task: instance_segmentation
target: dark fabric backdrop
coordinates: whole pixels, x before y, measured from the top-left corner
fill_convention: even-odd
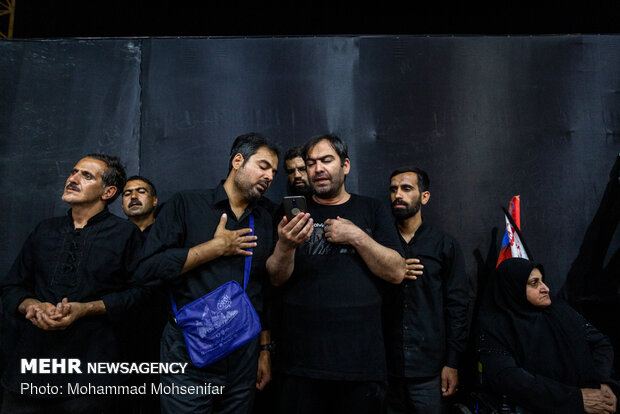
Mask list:
[[[336,133],[349,144],[352,170],[347,182],[347,189],[386,200],[389,172],[408,163],[427,169],[431,178],[431,198],[423,217],[435,222],[461,241],[470,274],[477,274],[476,250],[484,256],[494,241],[492,228],[499,228],[498,239],[503,233],[503,211],[513,195],[521,194],[522,233],[536,259],[544,263],[552,289],[559,289],[599,203],[620,143],[620,35],[564,35],[560,36],[380,36],[213,38],[164,38],[17,40],[0,42],[0,208],[3,218],[0,227],[0,272],[6,272],[28,234],[39,220],[67,212],[60,198],[64,181],[73,164],[88,151],[120,155],[130,174],[142,173],[154,181],[164,202],[176,190],[212,186],[226,174],[229,147],[236,135],[257,130],[275,140],[285,149],[319,133]],[[266,195],[277,202],[286,190],[283,170]],[[122,216],[118,200],[112,210]],[[620,245],[617,233],[611,251]]]

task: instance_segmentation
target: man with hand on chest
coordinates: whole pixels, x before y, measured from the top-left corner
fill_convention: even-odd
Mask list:
[[[389,188],[393,212],[407,264],[407,271],[403,283],[397,286],[389,286],[385,294],[383,318],[388,366],[389,383],[387,403],[389,413],[441,413],[442,398],[454,395],[458,385],[458,363],[466,347],[469,326],[470,282],[465,272],[464,257],[456,240],[422,218],[422,207],[428,203],[430,196],[428,175],[424,171],[414,167],[405,167],[391,173]]]
[[[314,194],[307,201],[308,212],[298,214],[289,221],[284,216],[277,227],[278,239],[274,252],[266,263],[272,284],[281,287],[282,312],[279,327],[277,366],[281,375],[278,386],[278,413],[307,413],[326,412],[368,414],[382,412],[386,389],[386,362],[381,326],[381,288],[386,283],[401,283],[405,273],[405,264],[397,234],[387,210],[378,200],[346,192],[345,179],[351,167],[346,144],[335,135],[321,135],[309,140],[304,147],[305,162]]]
[[[271,213],[261,205],[260,199],[271,184],[277,170],[279,149],[269,140],[256,132],[238,136],[231,147],[228,176],[214,188],[182,191],[172,196],[162,208],[146,240],[145,253],[138,269],[138,277],[150,284],[165,284],[170,288],[172,299],[178,310],[231,281],[236,281],[243,287],[253,307],[260,316],[264,312],[263,285],[266,281],[265,262],[273,247],[273,227]],[[221,394],[172,393],[161,395],[161,408],[163,413],[198,412],[221,413],[244,413],[252,411],[255,389],[263,389],[270,379],[269,331],[263,330],[258,337],[235,349],[223,358],[203,367],[192,364],[183,332],[176,319],[171,316],[163,332],[161,342],[161,362],[189,362],[183,374],[163,374],[160,382],[165,386],[179,385],[200,387],[207,383],[223,387]],[[206,322],[224,326],[232,315],[220,310],[207,310],[209,318]],[[244,282],[247,256],[252,258],[247,287]]]

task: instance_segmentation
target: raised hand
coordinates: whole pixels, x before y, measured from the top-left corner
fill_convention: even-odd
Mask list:
[[[223,256],[237,255],[250,256],[253,252],[246,250],[256,246],[257,235],[250,235],[253,229],[247,228],[236,230],[226,230],[227,214],[222,214],[214,235],[213,239],[222,242]]]
[[[311,218],[309,213],[300,212],[289,221],[285,216],[278,225],[278,241],[284,244],[287,248],[292,249],[296,248],[309,238],[312,233],[314,228],[313,223],[313,219]]]

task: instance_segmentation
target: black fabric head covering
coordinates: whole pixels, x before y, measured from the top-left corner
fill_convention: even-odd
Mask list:
[[[537,267],[544,276],[543,266],[519,257],[503,260],[492,276],[480,309],[479,321],[481,334],[491,336],[511,353],[519,366],[534,374],[538,374],[555,379],[563,383],[583,387],[599,386],[600,380],[595,368],[591,352],[586,340],[584,326],[585,320],[566,303],[557,297],[552,297],[552,304],[544,308],[536,307],[527,300],[526,291],[526,284],[532,270]]]
[[[537,314],[541,309],[534,306],[527,300],[526,291],[527,282],[532,271],[535,267],[540,271],[544,278],[544,267],[531,261],[519,258],[510,258],[501,262],[495,273],[493,295],[495,303],[506,312],[512,313],[514,317],[528,318]]]

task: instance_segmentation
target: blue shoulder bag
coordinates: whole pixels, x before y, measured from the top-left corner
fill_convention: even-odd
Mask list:
[[[257,337],[261,330],[261,326],[259,318],[245,291],[249,280],[252,256],[245,256],[244,283],[243,288],[235,281],[227,282],[211,292],[197,299],[178,310],[171,291],[170,297],[177,324],[182,330],[189,355],[193,364],[198,367],[205,367],[223,358],[235,350]],[[250,227],[254,232],[254,218],[251,213],[249,217]]]

